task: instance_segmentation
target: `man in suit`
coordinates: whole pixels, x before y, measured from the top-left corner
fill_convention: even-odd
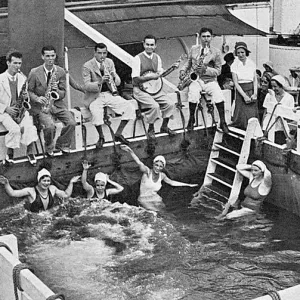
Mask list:
[[[187,128],[192,131],[195,120],[195,112],[200,96],[201,91],[207,92],[205,93],[212,98],[212,101],[216,106],[219,113],[220,123],[220,128],[226,133],[228,133],[228,128],[225,120],[224,97],[217,80],[217,76],[219,76],[221,72],[222,60],[220,50],[210,46],[212,38],[212,30],[209,28],[201,28],[199,35],[200,37],[200,44],[192,46],[188,56],[188,60],[181,70],[179,79],[182,81],[189,72],[195,72],[198,76],[198,78],[190,83],[189,87],[188,96],[190,115]]]
[[[22,63],[22,53],[15,51],[8,53],[6,59],[8,68],[4,73],[0,74],[0,123],[9,131],[5,136],[5,144],[7,148],[6,162],[13,163],[14,149],[19,148],[21,143],[27,146],[27,154],[29,162],[33,165],[36,163],[36,159],[33,153],[33,142],[37,141],[38,137],[36,128],[33,124],[32,118],[26,110],[25,111],[24,116],[20,123],[16,123],[17,118],[20,113],[20,108],[18,104],[19,101],[29,101],[26,79],[25,75],[21,74],[20,70]]]
[[[46,154],[51,157],[55,148],[54,142],[55,132],[55,124],[53,118],[54,116],[64,124],[61,133],[56,142],[56,149],[60,150],[64,153],[69,153],[71,141],[74,134],[76,123],[71,112],[67,110],[64,100],[66,92],[66,74],[64,69],[54,64],[56,57],[56,49],[52,46],[44,46],[41,51],[44,64],[32,69],[29,74],[28,79],[28,89],[32,105],[31,113],[35,118],[40,127],[43,128]],[[50,101],[50,107],[48,106],[50,98],[48,91],[53,91],[57,94],[57,98]]]
[[[82,74],[86,92],[84,98],[85,104],[92,114],[92,124],[96,127],[99,137],[96,146],[98,149],[102,148],[105,141],[102,129],[102,125],[104,124],[103,115],[103,111],[104,107],[109,107],[117,114],[123,116],[115,134],[115,140],[128,145],[129,141],[121,134],[130,119],[134,119],[135,115],[135,111],[133,105],[117,94],[116,86],[119,86],[121,82],[120,78],[116,72],[114,63],[111,59],[107,58],[108,51],[106,45],[102,43],[97,43],[94,48],[94,57],[83,65]]]

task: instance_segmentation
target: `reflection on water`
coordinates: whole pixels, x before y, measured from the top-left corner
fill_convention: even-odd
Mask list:
[[[260,296],[268,290],[280,290],[300,283],[300,222],[298,218],[272,207],[266,207],[267,214],[256,220],[252,219],[217,222],[214,218],[218,213],[218,206],[213,201],[203,200],[197,209],[187,208],[192,192],[188,187],[162,191],[167,207],[167,211],[158,215],[140,208],[117,203],[112,204],[106,201],[99,203],[76,198],[52,211],[38,214],[25,213],[21,205],[0,212],[0,234],[14,233],[18,237],[21,253],[21,260],[33,265],[36,274],[54,291],[64,293],[68,299],[78,300],[93,299],[155,300],[198,299],[207,300],[214,299],[252,299]]]

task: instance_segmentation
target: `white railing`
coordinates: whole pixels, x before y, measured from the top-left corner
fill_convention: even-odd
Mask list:
[[[15,300],[13,274],[13,268],[21,263],[18,258],[17,238],[11,234],[12,235],[0,236],[0,242],[4,243],[12,252],[12,253],[4,247],[0,247],[0,300]],[[18,291],[19,300],[44,300],[55,294],[38,278],[28,269],[24,269],[20,271],[19,280],[23,292]]]
[[[296,151],[300,152],[300,110],[298,110],[281,105],[277,105],[275,109],[275,104],[268,104],[266,108],[267,108],[267,113],[263,128],[265,131],[268,122],[269,124],[268,128],[268,130],[269,128],[267,137],[269,141],[274,142],[275,136],[275,126],[272,126],[272,125],[278,117],[282,120],[280,121],[278,118],[277,122],[281,122],[285,129],[287,133],[289,133],[290,127],[294,127],[297,131],[297,142]],[[270,123],[269,121],[270,117],[271,118]]]

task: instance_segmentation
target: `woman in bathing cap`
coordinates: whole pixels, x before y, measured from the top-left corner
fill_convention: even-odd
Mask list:
[[[236,218],[252,214],[259,213],[262,204],[267,195],[270,193],[272,185],[271,173],[263,162],[259,160],[255,160],[251,165],[243,164],[237,165],[237,171],[245,177],[249,179],[249,183],[244,192],[245,198],[241,204],[241,209],[234,210],[228,214],[228,211],[231,205],[228,203],[226,204],[222,214],[217,217],[219,219],[224,219],[222,218],[231,219]]]
[[[136,155],[131,148],[125,145],[120,145],[121,149],[129,153],[138,165],[140,170],[143,174],[140,186],[140,194],[138,200],[139,204],[146,209],[150,210],[157,211],[161,210],[164,206],[162,199],[157,193],[161,188],[162,186],[161,182],[163,181],[172,186],[183,186],[194,187],[198,184],[189,184],[176,181],[169,179],[163,171],[166,165],[166,161],[164,157],[160,155],[155,157],[153,161],[153,168],[151,169],[144,165]]]
[[[90,167],[90,164],[86,161],[82,162],[83,168],[83,172],[81,178],[81,180],[83,187],[87,194],[87,198],[108,199],[109,194],[110,195],[117,194],[123,191],[124,188],[119,184],[114,181],[110,180],[108,175],[101,172],[100,172],[96,174],[94,180],[95,184],[95,188],[87,182],[87,171]],[[107,182],[108,184],[109,182],[115,188],[106,189]]]
[[[51,184],[51,173],[47,169],[43,168],[37,174],[37,185],[34,187],[28,187],[18,190],[14,190],[11,186],[8,179],[3,176],[0,176],[0,183],[3,184],[7,193],[10,197],[25,198],[25,203],[24,207],[32,212],[37,212],[44,211],[53,207],[56,203],[55,204],[57,198],[61,198],[65,199],[70,197],[72,193],[73,189],[73,184],[79,180],[80,176],[76,176],[71,179],[67,188],[64,192],[55,186]]]

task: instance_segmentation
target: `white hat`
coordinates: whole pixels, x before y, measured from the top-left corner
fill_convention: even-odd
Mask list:
[[[40,179],[44,176],[48,176],[51,177],[51,173],[46,169],[44,168],[40,170],[37,175],[37,180],[39,183]]]
[[[287,87],[286,86],[286,81],[283,76],[279,75],[276,75],[272,77],[271,80],[271,81],[273,80],[282,85],[283,88]]]
[[[267,168],[265,164],[261,161],[259,160],[257,160],[253,162],[252,165],[257,167],[263,172],[265,172]]]
[[[166,161],[164,157],[160,155],[159,155],[155,157],[153,161],[154,162],[161,161],[162,162],[164,167],[166,166]]]
[[[97,182],[95,181],[100,181],[105,182],[106,185],[107,181],[107,175],[105,173],[99,172],[95,175],[94,181]]]

